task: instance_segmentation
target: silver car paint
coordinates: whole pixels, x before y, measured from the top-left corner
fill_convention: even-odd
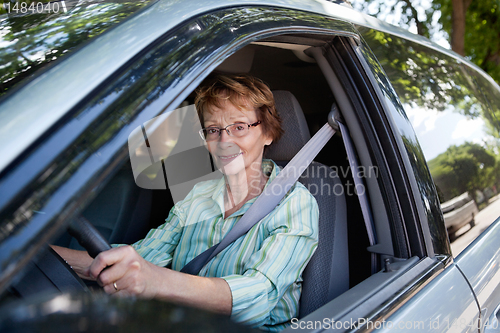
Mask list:
[[[477,332],[477,321],[479,317],[479,310],[475,298],[463,276],[455,265],[450,265],[448,268],[421,290],[418,294],[405,304],[397,311],[393,315],[386,319],[386,326],[376,331],[387,332],[394,330],[417,332]]]
[[[483,324],[487,323],[492,329],[495,322],[498,323],[500,296],[500,248],[499,244],[500,234],[500,217],[458,256],[455,261],[457,266],[459,267],[467,278],[475,293],[481,307]],[[497,332],[500,331],[500,327],[497,326]]]

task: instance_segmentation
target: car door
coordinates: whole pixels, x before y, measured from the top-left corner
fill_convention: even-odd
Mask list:
[[[182,9],[171,4],[157,3],[91,42],[17,89],[10,92],[2,99],[2,111],[22,116],[31,126],[14,126],[7,128],[9,149],[0,176],[0,217],[2,225],[0,286],[5,300],[10,297],[8,289],[22,274],[26,264],[58,236],[71,219],[78,215],[103,193],[111,178],[129,161],[128,139],[130,134],[160,114],[169,117],[188,98],[204,77],[239,49],[273,36],[282,36],[277,47],[271,39],[264,45],[255,44],[265,50],[266,58],[260,60],[263,64],[270,60],[268,46],[275,51],[285,49],[287,57],[294,57],[295,45],[303,43],[306,48],[323,44],[335,37],[357,38],[352,26],[344,21],[306,12],[277,7],[254,7],[242,6],[226,9],[209,9],[199,17],[190,13],[172,18],[171,11]],[[328,85],[319,82],[321,89],[315,92],[319,99],[308,99],[309,109],[321,113],[321,123],[325,122],[332,103]],[[302,63],[289,63],[281,58],[281,69],[293,74],[289,67],[309,68]],[[305,100],[314,93],[312,86],[301,93]],[[287,80],[278,72],[276,85],[285,85]],[[296,76],[293,83],[302,87],[304,83]],[[316,68],[314,78],[322,78],[320,71]],[[355,246],[361,251],[366,252],[362,246]],[[336,157],[326,152],[328,158]],[[390,235],[385,240],[390,244]],[[311,122],[313,128],[318,122]]]
[[[2,271],[0,288],[5,291],[12,279],[23,267],[27,257],[32,256],[60,233],[60,227],[64,225],[94,198],[101,188],[126,160],[128,151],[127,138],[134,130],[161,113],[167,114],[179,107],[206,75],[237,49],[259,38],[289,31],[310,31],[310,16],[306,12],[294,19],[289,9],[262,7],[240,7],[210,12],[198,17],[191,12],[184,17],[172,16],[172,11],[181,10],[176,4],[155,3],[120,26],[103,35],[10,94],[2,99],[2,112],[19,115],[30,120],[30,127],[9,127],[7,143],[10,147],[0,177],[0,217],[3,227],[1,250],[1,266],[9,268]],[[314,27],[332,33],[352,35],[352,27],[344,22],[320,18]]]
[[[467,214],[465,226],[450,230],[451,247],[454,257],[453,262],[456,278],[448,281],[438,287],[454,291],[449,299],[456,299],[456,289],[467,290],[466,283],[473,290],[476,307],[471,305],[467,312],[474,313],[480,308],[479,321],[468,315],[461,318],[437,316],[435,324],[446,322],[446,328],[454,330],[473,330],[490,331],[498,328],[498,307],[500,303],[498,288],[499,277],[498,266],[498,242],[498,206],[494,192],[490,199],[484,199],[483,191],[488,192],[491,187],[495,193],[498,180],[493,171],[496,167],[493,153],[489,153],[489,145],[498,134],[497,108],[496,103],[500,95],[498,85],[484,73],[466,61],[436,46],[429,47],[418,42],[389,33],[361,28],[362,33],[383,67],[401,100],[408,118],[416,129],[425,157],[428,162],[441,202],[449,200],[466,190],[475,198],[469,205],[479,206],[480,211],[463,209],[459,205],[453,213]],[[461,149],[473,152],[465,156],[471,161],[478,153],[483,154],[476,162],[480,163],[478,168],[471,167],[465,176],[460,173],[465,161],[457,162]],[[451,182],[453,176],[470,179],[467,187],[460,187],[460,179]],[[486,178],[484,170],[492,168],[493,174]],[[401,127],[399,132],[406,137],[409,132]],[[430,292],[430,298],[441,293]]]
[[[384,183],[387,205],[392,208],[390,220],[393,224],[391,230],[393,239],[400,237],[400,243],[394,240],[394,251],[399,257],[409,256],[415,259],[413,263],[408,259],[397,275],[382,285],[375,284],[373,280],[391,272],[390,266],[367,279],[296,324],[296,328],[303,328],[318,331],[334,327],[342,331],[355,327],[361,331],[403,329],[418,331],[454,331],[471,332],[476,330],[479,311],[475,296],[466,279],[452,259],[437,196],[419,144],[409,121],[396,94],[374,55],[362,40],[359,44],[352,40],[336,40],[327,56],[330,64],[345,92],[345,104],[339,107],[350,110],[359,117],[348,119],[347,112],[343,113],[349,126],[354,129],[356,120],[362,129],[360,137],[369,142],[370,152],[378,161],[377,165],[386,172]],[[358,153],[363,161],[363,152],[359,148],[363,143],[358,144]],[[318,324],[325,318],[331,319],[327,324]],[[375,290],[366,296],[367,290]],[[339,102],[343,97],[335,96]],[[357,144],[355,134],[353,140]]]

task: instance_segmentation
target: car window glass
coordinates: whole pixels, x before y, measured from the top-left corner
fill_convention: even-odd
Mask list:
[[[489,109],[490,112],[485,113],[484,115],[487,133],[493,138],[500,139],[500,97],[498,84],[494,82],[491,78],[487,79],[484,75],[472,69],[469,70],[469,71],[475,83],[480,91],[484,96],[485,108]],[[499,153],[496,151],[497,155]]]
[[[496,185],[500,179],[496,174],[497,142],[489,127],[498,127],[481,90],[466,70],[466,66],[455,59],[424,46],[371,29],[364,37],[382,65],[399,97],[408,116],[414,127],[434,180],[452,245],[453,254],[457,255],[479,234],[493,221],[481,214],[495,198],[497,192]]]
[[[98,35],[122,21],[152,1],[106,2],[89,1],[74,3],[68,1],[47,3],[30,1],[28,2],[6,2],[4,6],[0,8],[0,14],[6,14],[0,21],[0,96],[4,94],[14,86],[50,63],[69,53],[81,44]]]

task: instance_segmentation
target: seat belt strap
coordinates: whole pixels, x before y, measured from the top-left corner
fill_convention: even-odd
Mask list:
[[[352,176],[355,184],[355,188],[359,201],[368,237],[370,246],[377,244],[377,239],[372,214],[368,200],[366,188],[363,179],[358,175],[359,167],[354,148],[349,131],[345,125],[336,105],[333,104],[331,114],[333,114],[334,122],[338,124],[347,154]],[[376,273],[377,265],[376,258],[377,260],[376,253],[371,253],[372,258],[371,262],[372,266],[372,274]]]
[[[230,244],[240,237],[245,234],[256,224],[273,210],[313,160],[319,152],[327,143],[337,130],[327,123],[311,138],[267,187],[250,207],[236,224],[226,235],[221,242],[208,249],[194,258],[185,266],[181,270],[181,272],[197,275],[202,268],[214,257],[218,254]]]

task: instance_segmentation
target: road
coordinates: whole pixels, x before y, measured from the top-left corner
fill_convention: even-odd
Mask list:
[[[475,218],[476,225],[472,228],[468,225],[465,226],[456,232],[457,238],[451,245],[453,256],[455,257],[483,232],[487,229],[489,225],[495,221],[500,215],[500,194],[490,199],[490,204],[478,213]]]

